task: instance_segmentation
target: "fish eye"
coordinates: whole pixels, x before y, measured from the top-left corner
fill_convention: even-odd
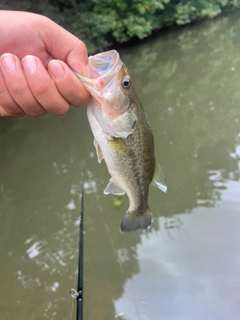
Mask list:
[[[122,83],[123,88],[128,89],[131,85],[131,81],[129,77],[127,76],[123,78]]]

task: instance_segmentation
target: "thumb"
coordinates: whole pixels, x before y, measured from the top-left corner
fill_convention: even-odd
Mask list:
[[[88,55],[86,45],[82,41],[72,34],[57,24],[52,21],[51,20],[52,24],[51,29],[47,36],[43,34],[42,40],[44,41],[48,51],[53,58],[64,61],[66,63],[75,71],[85,76],[85,67],[88,62]]]

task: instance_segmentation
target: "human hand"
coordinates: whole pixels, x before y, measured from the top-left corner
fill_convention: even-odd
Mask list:
[[[86,47],[83,42],[51,20],[43,16],[25,12],[9,11],[0,11],[0,28],[1,32],[0,61],[0,116],[23,116],[27,114],[33,116],[39,116],[48,112],[55,115],[61,115],[67,112],[71,105],[78,107],[83,106],[89,98],[89,94],[69,67],[81,74],[85,74],[85,66],[88,60]]]

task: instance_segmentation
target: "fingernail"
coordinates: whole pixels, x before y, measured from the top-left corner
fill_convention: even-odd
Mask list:
[[[49,66],[49,70],[54,79],[60,79],[64,76],[65,72],[65,71],[61,63],[57,61],[52,60],[51,62],[50,60]]]
[[[15,70],[16,64],[15,57],[13,55],[6,53],[8,54],[3,54],[1,57],[0,62],[1,60],[1,65],[3,69],[6,73],[10,73]]]
[[[22,61],[23,68],[26,74],[29,75],[33,74],[37,69],[37,59],[33,56],[28,55],[30,56],[25,56]]]

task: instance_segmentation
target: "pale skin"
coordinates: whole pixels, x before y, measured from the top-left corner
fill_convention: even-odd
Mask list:
[[[43,16],[31,13],[14,11],[8,11],[0,10],[0,30],[1,34],[0,51],[0,116],[22,116],[26,115],[35,116],[40,116],[46,113],[50,113],[54,115],[63,115],[68,111],[71,105],[78,107],[83,106],[89,98],[89,94],[78,79],[71,70],[72,69],[84,75],[88,57],[86,47],[83,42],[51,20]]]

